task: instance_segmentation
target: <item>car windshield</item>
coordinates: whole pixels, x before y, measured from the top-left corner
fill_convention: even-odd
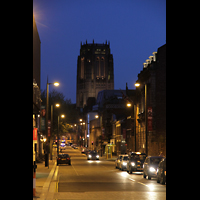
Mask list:
[[[159,164],[159,163],[162,159],[162,157],[158,158],[150,158],[150,164]]]
[[[58,157],[61,158],[65,158],[70,156],[67,154],[59,154]]]
[[[97,152],[95,151],[91,151],[90,154],[97,154]]]
[[[128,157],[124,157],[123,160],[126,160],[124,161],[128,160]]]
[[[145,160],[146,156],[147,155],[132,155],[131,157],[131,161],[136,160],[140,160],[141,161]]]

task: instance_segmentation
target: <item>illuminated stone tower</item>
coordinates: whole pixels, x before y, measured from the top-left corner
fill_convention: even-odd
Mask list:
[[[113,90],[114,88],[114,73],[113,60],[113,56],[110,52],[110,43],[106,41],[106,44],[100,44],[94,43],[94,39],[92,44],[88,44],[86,39],[86,44],[82,45],[82,41],[81,44],[80,55],[78,56],[77,65],[77,79],[76,102],[76,106],[80,108],[85,108],[83,107],[87,106],[87,101],[90,99],[96,100],[97,98],[98,92],[102,90]]]

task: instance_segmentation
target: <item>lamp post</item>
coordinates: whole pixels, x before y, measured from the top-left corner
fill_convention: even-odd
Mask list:
[[[49,86],[50,84],[54,84],[55,86],[59,86],[59,83],[57,82],[52,83],[48,83],[48,76],[47,79],[47,84],[46,89],[47,87],[46,100],[46,121],[45,126],[46,132],[45,130],[46,134],[47,139],[48,137],[47,143],[49,144],[45,146],[47,147],[46,150],[46,154],[49,154],[49,149],[50,139],[50,135],[48,135],[48,114],[49,100]],[[49,163],[47,160],[48,164],[48,168],[49,167]]]
[[[146,141],[146,155],[148,155],[148,133],[147,130],[148,132],[147,127],[147,83],[145,83],[145,127]],[[136,82],[135,85],[136,87],[140,87],[140,83]]]
[[[51,105],[51,134],[53,131],[53,107],[54,105]],[[52,160],[52,144],[51,135],[50,138],[50,160]],[[58,104],[55,104],[55,105],[57,108],[60,107],[60,104],[56,103]]]
[[[59,154],[59,114],[58,117],[58,126],[57,139],[57,158]],[[66,116],[62,114],[61,117],[62,118],[64,118]],[[58,105],[57,107],[59,107]]]

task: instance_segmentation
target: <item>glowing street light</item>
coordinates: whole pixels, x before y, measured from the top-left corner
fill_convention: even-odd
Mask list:
[[[136,82],[135,85],[135,87],[139,87],[140,85],[141,84]]]
[[[55,87],[59,86],[59,83],[57,82],[52,83],[55,85],[53,86],[57,86]]]
[[[127,107],[131,107],[132,106],[131,103],[127,103]]]

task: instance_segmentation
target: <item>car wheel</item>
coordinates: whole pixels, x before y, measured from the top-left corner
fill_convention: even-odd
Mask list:
[[[57,163],[57,167],[59,164],[60,163]]]
[[[146,178],[146,176],[144,170],[143,172],[143,178],[147,179]]]
[[[148,180],[151,180],[151,177],[148,173]]]

